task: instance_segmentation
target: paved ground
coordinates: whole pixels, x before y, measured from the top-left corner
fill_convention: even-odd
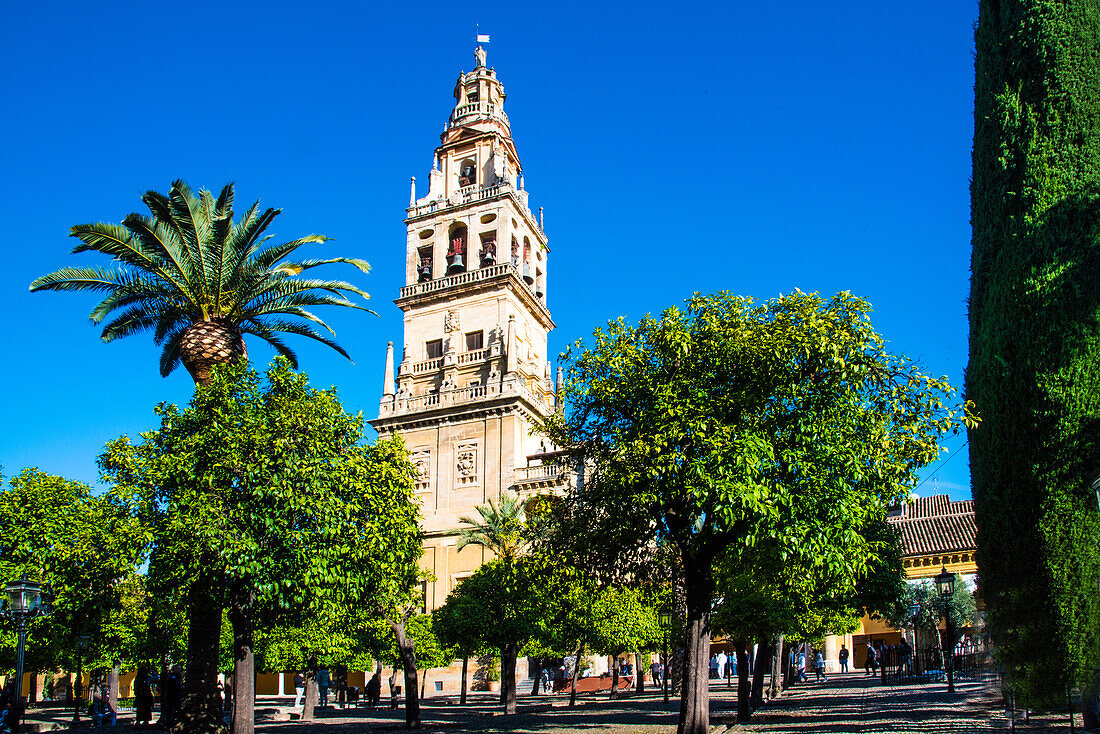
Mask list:
[[[858,673],[831,676],[829,682],[800,684],[756,712],[748,725],[735,724],[736,694],[721,681],[712,681],[712,730],[713,734],[787,734],[810,731],[826,734],[878,734],[882,733],[967,734],[1009,731],[1010,723],[990,684],[960,683],[954,696],[948,696],[944,683],[885,687]],[[513,732],[517,734],[551,734],[557,732],[598,732],[602,734],[672,734],[675,730],[679,702],[674,698],[666,705],[659,694],[629,695],[610,702],[605,693],[579,697],[577,708],[567,708],[567,696],[520,697],[519,712],[515,717],[502,717],[494,695],[474,694],[465,708],[443,699],[428,699],[422,708],[423,731],[442,734],[474,732]],[[281,702],[260,701],[257,734],[361,734],[404,730],[404,711],[326,708],[319,710],[316,722],[272,722],[269,716],[284,709],[272,705]],[[1064,712],[1017,722],[1015,730],[1021,734],[1069,734],[1068,716]],[[1076,732],[1081,732],[1078,714]]]

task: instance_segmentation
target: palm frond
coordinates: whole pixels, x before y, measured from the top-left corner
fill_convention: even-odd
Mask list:
[[[124,220],[124,224],[131,233],[133,241],[140,242],[144,254],[148,256],[150,264],[146,265],[136,262],[128,261],[132,266],[157,273],[167,281],[172,283],[182,295],[190,300],[196,298],[190,285],[194,279],[194,269],[187,252],[183,250],[172,229],[164,226],[160,221],[137,214],[131,214]]]
[[[251,319],[250,323],[256,331],[246,331],[264,340],[276,349],[279,354],[287,358],[294,370],[298,368],[298,360],[296,354],[278,336],[276,332],[267,328],[261,323]]]
[[[65,267],[36,279],[30,285],[31,292],[40,290],[55,291],[106,291],[125,285],[125,272],[95,267],[87,267],[79,268]]]
[[[253,318],[242,324],[242,332],[251,333],[266,340],[265,332],[281,332],[295,334],[310,338],[332,348],[350,361],[353,361],[346,351],[334,341],[315,331],[306,325],[298,322],[264,318]],[[257,324],[261,325],[263,329],[255,328]]]
[[[104,327],[101,337],[104,342],[108,342],[155,327],[157,320],[156,316],[150,313],[148,309],[140,306],[136,306],[127,310]]]
[[[201,281],[204,285],[208,282],[206,270],[206,260],[202,245],[208,240],[208,224],[202,216],[202,202],[181,179],[173,182],[168,197],[173,218],[177,224],[184,244],[192,254],[193,261],[201,268]]]
[[[178,323],[166,334],[165,341],[160,360],[160,374],[165,378],[179,366],[181,359],[181,341],[183,336],[190,324]]]

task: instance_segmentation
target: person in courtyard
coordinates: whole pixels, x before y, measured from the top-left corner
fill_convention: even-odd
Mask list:
[[[709,677],[713,679],[719,678],[719,663],[717,654],[712,654],[710,658],[709,667],[710,672]]]
[[[878,653],[871,641],[867,642],[866,651],[865,674],[866,675],[874,676],[876,670],[877,664]]]
[[[177,664],[172,666],[167,677],[163,682],[162,705],[162,713],[161,720],[165,728],[170,728],[176,723],[182,692],[182,672],[180,666]]]
[[[660,661],[654,661],[651,665],[651,674],[654,685],[658,687],[662,686],[662,674]]]
[[[817,650],[814,655],[814,662],[815,682],[828,681],[828,678],[824,676],[825,670],[825,663],[822,650]]]
[[[798,654],[797,662],[798,682],[803,682],[807,680],[806,667],[806,654],[804,649],[801,649]]]
[[[328,706],[328,695],[331,682],[330,673],[326,666],[317,671],[317,678],[319,697],[319,706]]]
[[[718,675],[715,677],[721,678],[725,677],[727,668],[728,668],[730,657],[723,651],[718,653],[717,658],[717,665]]]
[[[380,671],[376,671],[365,687],[366,698],[368,707],[373,711],[378,705],[380,700],[381,684]]]
[[[149,670],[147,665],[143,664],[138,667],[134,682],[135,704],[135,726],[145,726],[150,724],[152,720],[153,696],[149,680]]]
[[[301,671],[295,672],[293,684],[296,692],[296,696],[294,704],[294,708],[297,708],[301,707],[305,691],[305,676]]]
[[[844,673],[848,673],[848,667],[849,651],[843,643],[841,649],[838,654],[838,660],[840,667],[840,672]]]
[[[901,675],[907,673],[911,673],[911,668],[912,648],[907,639],[903,637],[897,648],[898,652],[898,674]]]

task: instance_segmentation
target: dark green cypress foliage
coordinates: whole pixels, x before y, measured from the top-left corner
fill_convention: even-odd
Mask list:
[[[979,590],[989,607],[987,621],[1016,686],[1033,696],[1063,697],[1066,686],[1085,681],[1098,659],[1100,551],[1100,513],[1088,480],[1100,467],[1100,38],[1100,0],[981,0],[976,39],[975,127],[972,192],[973,255],[967,395],[984,421],[970,433],[970,455],[978,524]]]

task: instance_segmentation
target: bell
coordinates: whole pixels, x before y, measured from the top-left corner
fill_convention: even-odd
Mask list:
[[[418,282],[422,283],[431,280],[432,278],[431,266],[426,264],[421,264],[418,270]]]
[[[540,299],[544,298],[544,293],[541,284],[536,286],[535,293],[536,297]]]
[[[491,253],[485,253],[481,255],[480,266],[481,268],[489,267],[495,264],[495,259]]]
[[[534,282],[534,278],[532,277],[529,263],[524,262],[522,268],[522,276],[527,285],[532,285]]]
[[[448,265],[447,274],[450,275],[465,271],[465,266],[463,256],[460,252],[453,255],[448,256]]]

